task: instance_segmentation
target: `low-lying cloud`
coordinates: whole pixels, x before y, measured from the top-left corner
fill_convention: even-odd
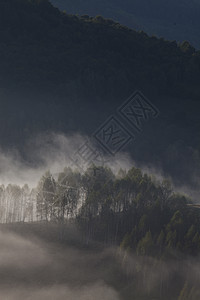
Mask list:
[[[99,261],[103,261],[108,254],[94,254],[85,253],[77,248],[63,246],[58,244],[44,241],[35,236],[29,235],[29,228],[24,225],[26,229],[20,227],[23,233],[25,229],[25,237],[9,231],[0,231],[0,275],[1,279],[0,286],[0,299],[13,300],[46,300],[44,299],[53,300],[57,299],[62,300],[66,299],[71,300],[81,299],[86,300],[99,300],[103,299],[108,300],[116,300],[120,299],[118,293],[115,289],[104,282],[104,276],[106,273],[106,265],[105,270],[99,267],[95,268]],[[51,228],[47,226],[47,234],[51,232]]]

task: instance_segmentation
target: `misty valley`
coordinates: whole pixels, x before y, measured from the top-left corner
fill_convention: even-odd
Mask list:
[[[27,184],[22,186],[11,184],[6,186],[2,185],[0,191],[1,248],[0,253],[1,299],[103,299],[167,299],[196,299],[200,296],[199,283],[200,278],[199,271],[200,263],[198,257],[200,249],[200,213],[199,208],[192,205],[190,199],[183,195],[174,192],[169,180],[158,181],[154,176],[143,173],[140,169],[133,167],[127,171],[122,169],[114,172],[108,167],[91,165],[84,173],[68,167],[54,176],[48,171],[41,178],[35,188],[30,188]]]
[[[199,24],[200,0],[183,1],[139,0],[84,0],[0,0],[0,300],[200,300],[200,172],[200,53]]]

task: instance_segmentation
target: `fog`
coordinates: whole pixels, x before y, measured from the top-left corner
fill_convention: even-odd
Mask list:
[[[10,151],[4,151],[0,149],[0,184],[8,185],[10,183],[22,186],[26,183],[32,188],[36,186],[42,175],[49,169],[55,178],[57,177],[58,173],[62,171],[64,167],[69,166],[73,169],[79,169],[79,166],[85,170],[89,165],[75,165],[72,159],[77,151],[86,141],[90,140],[94,148],[96,147],[92,140],[87,136],[82,135],[78,133],[77,134],[67,135],[55,133],[41,134],[28,140],[24,146],[24,153],[26,153],[26,159],[17,149]],[[175,191],[190,197],[197,202],[199,197],[199,189],[188,185],[184,182],[178,186],[173,183],[173,179],[168,175],[167,176],[161,168],[156,167],[152,164],[145,164],[136,162],[125,149],[114,156],[105,154],[102,150],[98,148],[101,154],[101,160],[95,161],[95,164],[97,164],[110,167],[115,174],[121,169],[128,170],[133,166],[140,168],[143,172],[153,176],[157,181],[161,181],[167,177],[171,182]]]
[[[13,289],[12,291],[2,290],[1,296],[4,299],[10,300],[17,299],[15,300],[26,299],[34,300],[39,299],[44,300],[49,299],[47,300],[62,299],[77,300],[81,299],[86,300],[90,299],[101,300],[102,298],[106,300],[118,300],[119,298],[116,292],[112,289],[101,283],[97,283],[91,286],[89,285],[82,288],[69,288],[64,285],[55,285],[51,287],[37,288],[36,290],[33,288],[18,287],[17,290]]]
[[[79,145],[84,139],[79,134],[67,137],[66,136],[52,133],[53,134],[43,134],[38,136],[33,139],[28,140],[24,146],[24,151],[26,154],[26,159],[23,158],[21,153],[16,149],[9,152],[0,151],[0,182],[3,184],[8,184],[10,183],[22,185],[25,183],[29,184],[30,187],[34,187],[37,183],[42,174],[47,170],[51,170],[52,173],[61,171],[64,166],[71,164],[70,154],[74,152]]]
[[[24,147],[24,151],[26,154],[26,161],[22,156],[19,151],[15,150],[8,152],[0,150],[0,183],[6,185],[10,183],[21,185],[27,184],[31,187],[35,187],[37,184],[41,176],[48,170],[54,175],[62,171],[65,166],[69,166],[74,169],[78,167],[72,161],[73,156],[77,151],[81,145],[90,138],[79,134],[75,134],[68,136],[61,134],[50,133],[48,134],[42,134],[28,141]],[[99,161],[99,164],[104,165],[108,165],[116,173],[120,168],[129,169],[133,163],[128,155],[125,151],[124,153],[118,153],[115,157],[104,155],[103,161]]]
[[[61,241],[59,224],[33,223],[24,223],[2,224],[0,228],[0,299],[13,300],[39,299],[96,300],[104,299],[109,300],[158,299],[172,299],[177,300],[185,285],[188,291],[188,299],[199,299],[200,271],[200,257],[188,257],[181,260],[182,254],[173,252],[172,257],[157,259],[145,256],[139,256],[133,252],[125,251],[114,245],[106,245],[92,241],[87,244],[84,237],[74,225],[67,224]],[[49,169],[55,178],[60,171],[66,166],[70,166],[74,169],[78,167],[70,160],[76,150],[89,138],[80,134],[67,135],[51,133],[38,136],[28,141],[24,147],[27,159],[23,159],[21,154],[17,150],[8,152],[0,151],[0,183],[6,185],[10,183],[22,186],[26,183],[31,187],[35,187],[43,174]],[[164,172],[151,165],[142,165],[131,159],[130,155],[124,151],[113,156],[104,155],[103,165],[108,165],[116,175],[120,168],[127,170],[134,166],[139,167],[144,172],[153,176],[155,180],[162,181],[165,177]],[[191,195],[193,191],[188,186],[178,187],[174,186],[175,190]]]
[[[101,253],[94,255],[68,246],[63,247],[56,244],[39,239],[35,236],[30,236],[26,228],[26,236],[24,237],[9,231],[0,232],[0,275],[1,279],[0,286],[0,298],[3,299],[56,299],[78,299],[98,299],[115,300],[119,299],[118,293],[104,282],[103,278],[106,273],[106,266],[101,266],[98,264],[112,254]]]
[[[183,261],[173,260],[162,261],[148,257],[139,257],[133,253],[125,252],[116,247],[105,247],[100,244],[93,243],[88,247],[86,247],[78,231],[72,226],[65,229],[65,241],[59,242],[56,238],[59,228],[55,225],[40,225],[19,224],[17,225],[3,225],[0,229],[0,299],[13,300],[22,300],[29,299],[33,300],[58,299],[79,300],[77,299],[90,300],[104,300],[153,299],[151,295],[157,295],[157,299],[167,299],[163,295],[167,294],[170,299],[177,299],[184,282],[193,287],[193,298],[187,299],[199,299],[199,292],[197,288],[200,283],[200,261],[198,257],[194,258],[188,258]]]

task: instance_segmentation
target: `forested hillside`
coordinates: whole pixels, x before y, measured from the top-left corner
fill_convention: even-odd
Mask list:
[[[159,117],[154,122],[150,122],[135,143],[125,150],[130,152],[133,158],[140,163],[153,165],[174,177],[180,183],[197,185],[199,176],[199,140],[198,133],[200,128],[198,112],[199,108],[200,54],[187,41],[180,45],[154,37],[149,37],[143,32],[137,32],[112,21],[97,17],[93,18],[87,16],[79,17],[61,12],[55,8],[46,0],[13,0],[5,1],[1,0],[0,14],[0,64],[1,122],[0,126],[1,146],[7,148],[19,148],[23,151],[23,155],[28,155],[24,145],[25,141],[41,132],[48,131],[62,132],[66,134],[78,131],[85,134],[92,134],[123,102],[135,89],[139,89],[151,100],[161,113]]]
[[[21,188],[16,185],[1,186],[0,203],[0,223],[6,223],[42,221],[59,223],[64,225],[67,220],[73,220],[78,224],[86,242],[96,240],[113,245],[120,245],[124,250],[135,251],[141,255],[150,255],[158,257],[166,257],[175,255],[175,250],[188,254],[197,255],[200,250],[200,240],[199,223],[200,211],[191,204],[191,200],[180,194],[175,193],[168,180],[158,181],[153,177],[142,173],[140,169],[133,167],[129,171],[121,170],[115,175],[110,168],[104,167],[91,166],[82,175],[78,170],[74,171],[67,166],[56,178],[48,171],[41,178],[36,188],[31,189],[26,185]]]
[[[169,181],[165,180],[159,182],[153,177],[143,173],[138,169],[134,167],[127,171],[121,169],[116,175],[108,168],[92,166],[82,174],[67,167],[54,178],[50,172],[46,172],[40,180],[37,187],[31,190],[27,185],[22,188],[15,185],[1,186],[0,201],[0,217],[1,227],[0,239],[5,229],[4,239],[18,251],[20,238],[23,254],[28,247],[30,258],[25,257],[25,262],[31,260],[32,248],[39,247],[33,249],[37,256],[37,262],[31,269],[27,266],[18,272],[18,276],[13,281],[20,287],[17,291],[22,293],[23,289],[20,285],[20,278],[29,271],[26,282],[27,286],[35,285],[39,294],[37,299],[44,299],[40,292],[41,286],[46,286],[54,291],[59,283],[76,286],[76,279],[81,286],[92,280],[90,276],[94,276],[93,280],[100,280],[116,291],[120,299],[128,300],[134,297],[138,299],[179,299],[197,300],[200,292],[198,270],[200,247],[200,210],[191,205],[191,201],[182,195],[174,192]],[[7,272],[3,275],[4,285],[11,276],[10,269],[16,274],[15,264],[11,259],[11,265],[7,265]],[[49,254],[54,260],[35,277],[34,269],[49,259]],[[65,292],[59,296],[59,292],[53,297],[60,297],[54,299],[64,299]],[[118,299],[117,295],[112,297],[107,299]],[[15,237],[11,239],[10,235],[15,233]],[[12,293],[9,288],[6,294]],[[67,272],[71,266],[73,271]],[[82,275],[86,267],[86,275]],[[25,243],[22,238],[30,241]],[[45,250],[46,256],[41,255]],[[86,288],[90,294],[90,287]]]
[[[71,15],[54,7],[48,0],[0,0],[0,224],[0,298],[12,300],[61,300],[90,299],[120,300],[147,299],[198,300],[200,296],[199,256],[200,252],[200,215],[199,204],[200,160],[200,120],[199,116],[200,78],[200,53],[188,42],[178,43],[147,35],[100,16],[95,17]],[[77,158],[76,154],[85,159],[87,168]],[[126,111],[127,105],[132,101],[132,111]],[[193,200],[185,194],[195,195]],[[132,7],[132,2],[128,2],[128,8]],[[124,136],[119,134],[118,125]],[[135,95],[127,99],[136,90]],[[117,135],[113,137],[113,130]],[[117,147],[110,149],[110,145]]]

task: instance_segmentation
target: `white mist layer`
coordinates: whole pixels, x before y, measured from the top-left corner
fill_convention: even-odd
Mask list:
[[[8,153],[0,152],[0,184],[8,185],[10,183],[22,186],[26,183],[31,187],[35,187],[37,184],[41,176],[48,170],[55,175],[63,170],[64,167],[69,166],[75,169],[77,167],[71,159],[76,152],[85,142],[89,138],[77,134],[70,136],[66,136],[62,134],[55,134],[54,133],[47,135],[40,135],[35,139],[28,142],[26,146],[27,152],[32,161],[36,161],[35,166],[26,162],[21,158],[19,153],[15,151]],[[113,157],[104,157],[104,160],[109,167],[116,173],[120,168],[127,169],[131,167],[131,163],[129,155],[125,153],[120,153]]]
[[[73,169],[78,168],[71,159],[78,150],[90,138],[79,134],[75,134],[67,136],[63,134],[50,133],[48,134],[42,134],[28,141],[25,146],[25,150],[28,158],[30,158],[31,163],[29,163],[22,158],[17,150],[6,153],[0,150],[0,185],[16,184],[22,186],[27,183],[30,188],[36,187],[38,182],[43,174],[48,170],[56,177],[58,173],[62,171],[64,167],[69,166]],[[153,176],[158,181],[162,181],[165,176],[163,171],[150,164],[146,165],[139,163],[133,160],[127,152],[119,152],[114,156],[108,155],[104,155],[103,160],[103,165],[110,167],[115,174],[121,169],[128,170],[134,166],[140,168],[142,172]],[[173,186],[174,190],[189,196],[194,199],[198,200],[199,191],[192,189],[188,186],[182,185],[184,186]],[[172,179],[168,177],[172,183]],[[102,165],[102,162],[98,163]]]
[[[63,247],[58,244],[52,242],[48,243],[39,239],[35,236],[31,236],[28,226],[25,230],[19,227],[19,231],[25,232],[25,237],[18,235],[7,230],[3,232],[0,231],[0,274],[1,278],[0,287],[0,299],[13,300],[53,300],[57,299],[62,300],[77,300],[81,299],[86,300],[119,300],[118,294],[113,287],[109,286],[104,282],[103,278],[106,273],[106,265],[104,270],[95,267],[98,261],[111,254],[104,253],[96,254],[87,254],[80,250],[68,246]],[[48,227],[42,227],[48,235],[53,228]],[[76,232],[72,231],[73,236],[76,236]]]

